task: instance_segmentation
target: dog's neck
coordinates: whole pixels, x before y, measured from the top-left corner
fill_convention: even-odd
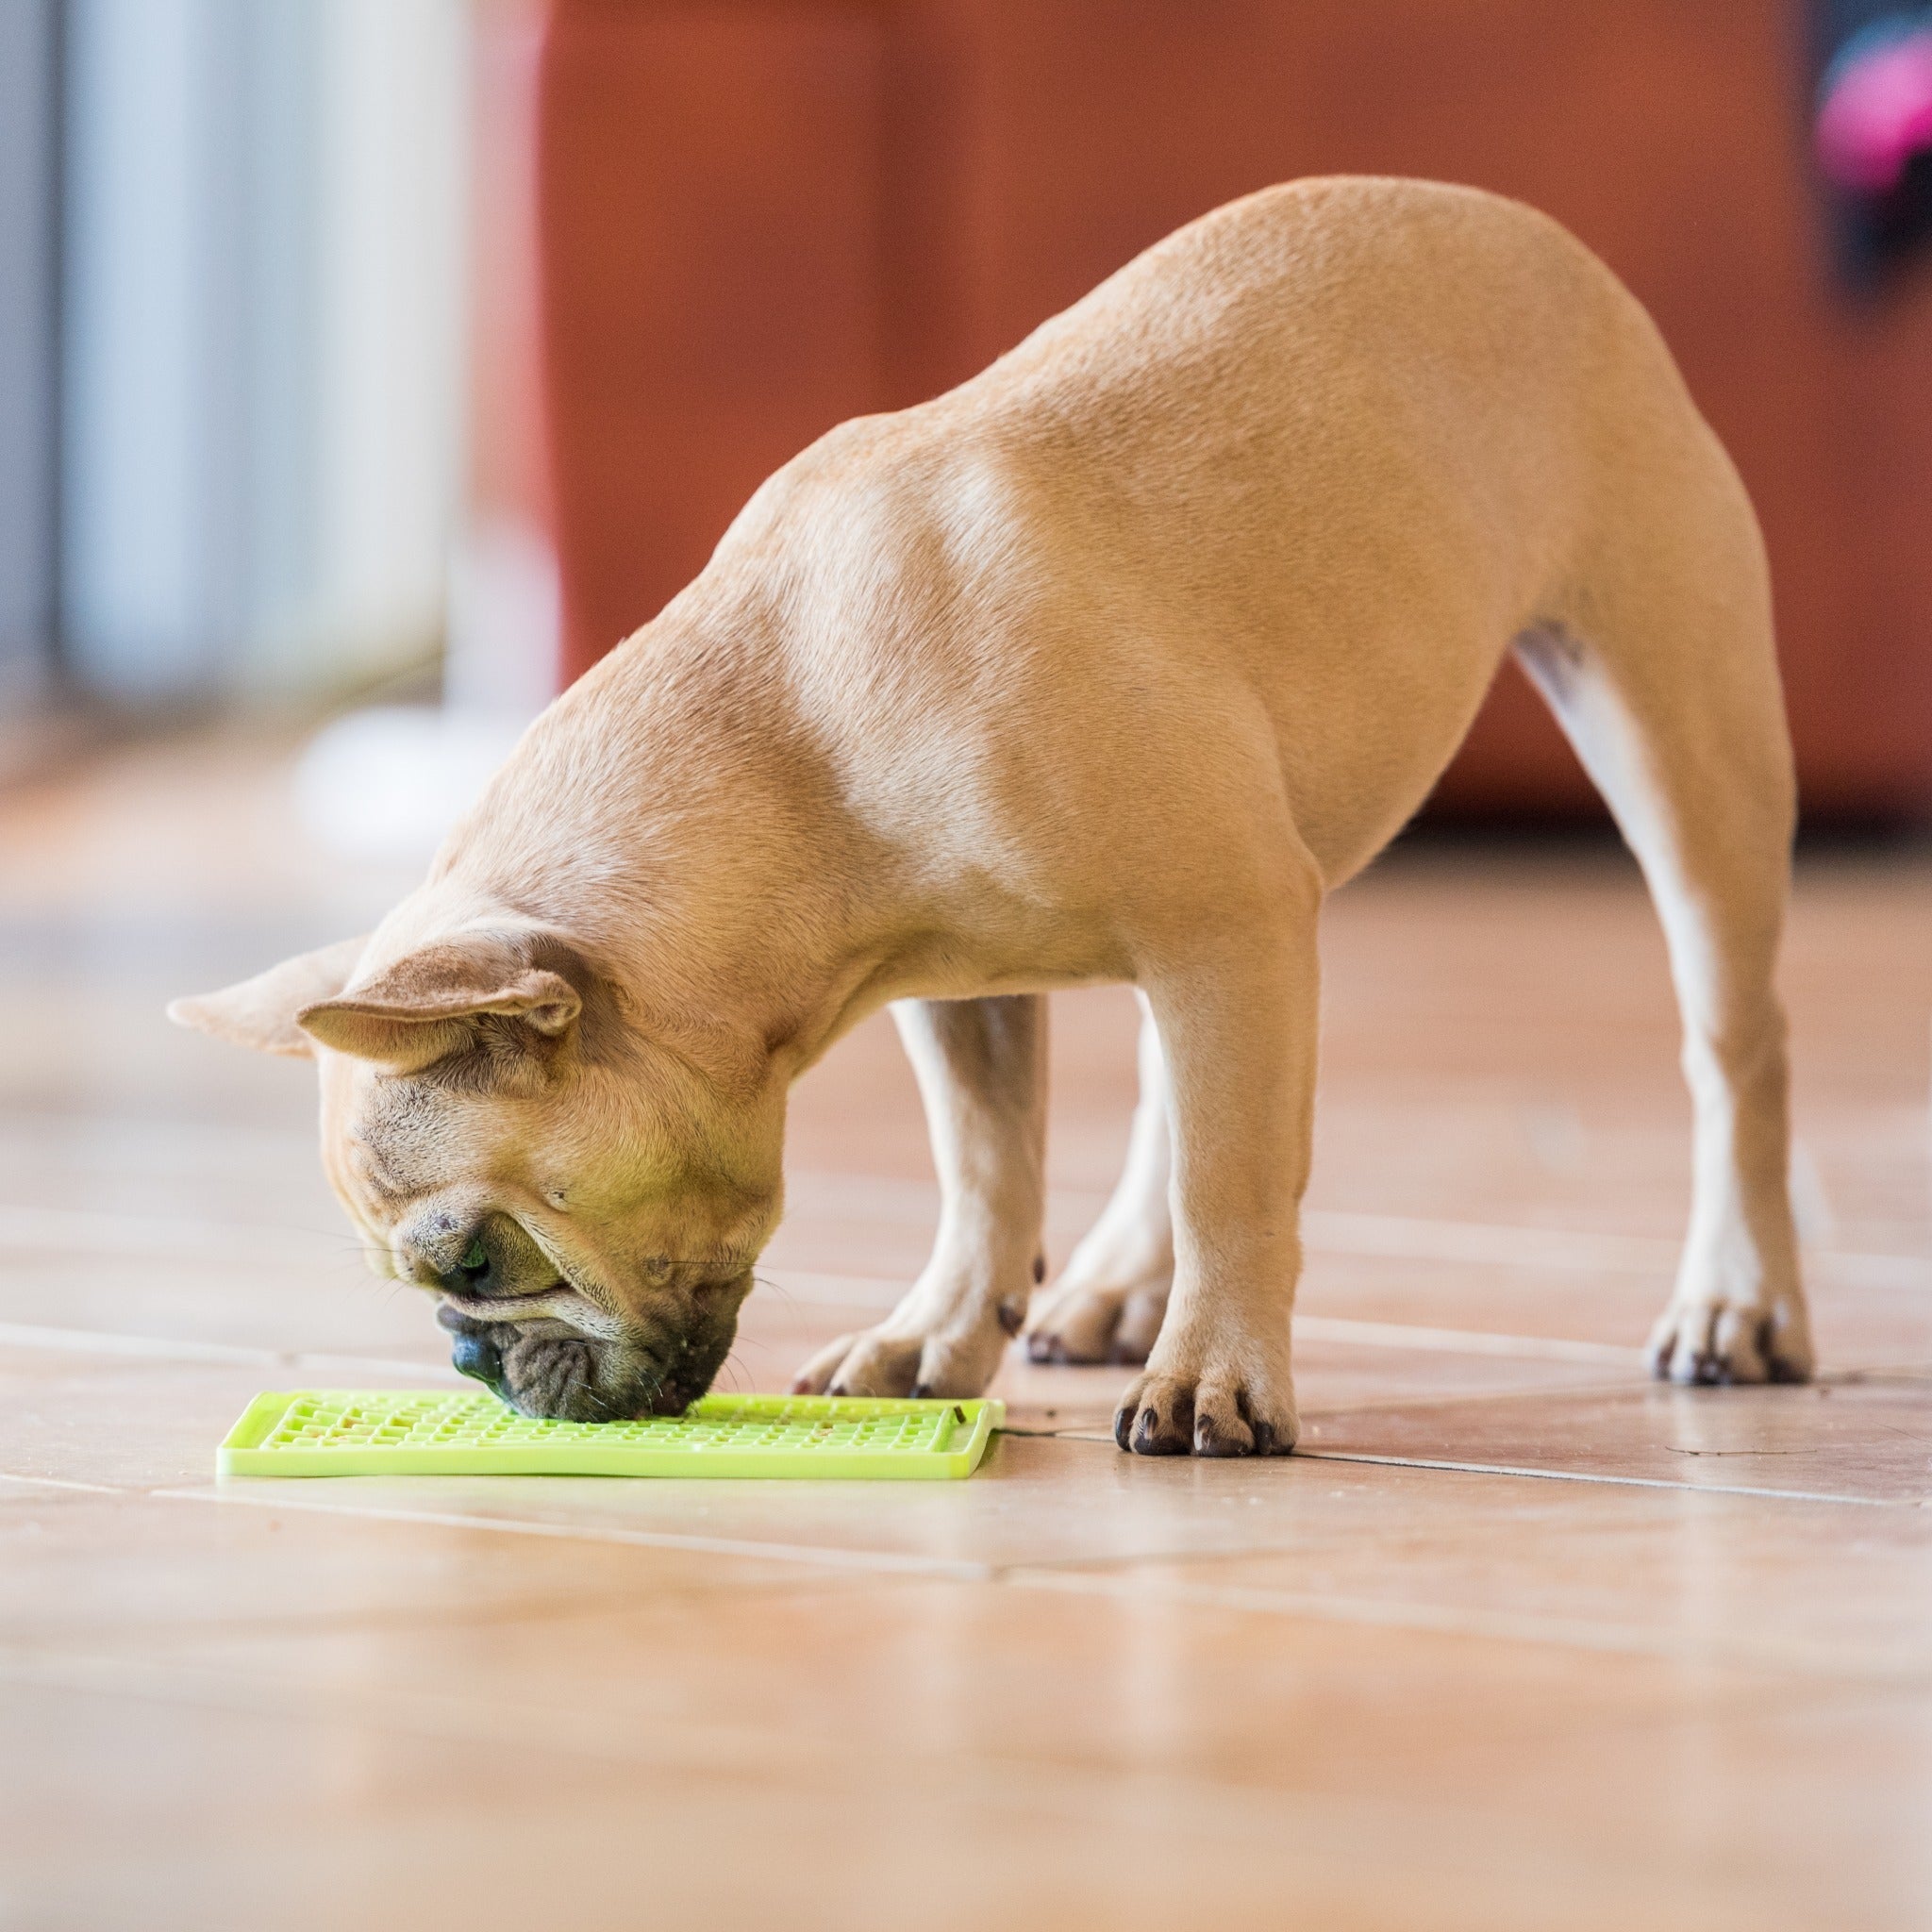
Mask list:
[[[891,860],[841,807],[824,758],[808,741],[777,669],[778,644],[744,624],[700,623],[675,606],[606,658],[540,719],[439,856],[427,883],[384,926],[383,949],[399,951],[457,929],[505,920],[536,924],[566,938],[616,981],[647,1027],[687,1039],[732,1035],[731,1058],[758,1053],[802,1071],[862,1013],[891,995],[908,937],[905,891],[890,884]]]

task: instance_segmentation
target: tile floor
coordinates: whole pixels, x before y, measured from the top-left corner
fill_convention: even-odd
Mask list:
[[[295,1382],[438,1385],[451,1378],[425,1306],[366,1276],[316,1169],[308,1073],[172,1032],[158,1005],[366,924],[408,881],[326,862],[292,842],[277,748],[241,741],[147,746],[0,804],[0,1926],[42,1929],[750,1925],[1074,1928],[1232,1922],[1324,1928],[1899,1928],[1932,1924],[1932,1240],[1927,1102],[1932,864],[1846,856],[1804,867],[1786,973],[1797,1029],[1800,1195],[1826,1376],[1808,1391],[1674,1392],[1645,1382],[1637,1347],[1665,1291],[1685,1204],[1686,1126],[1660,946],[1631,869],[1610,854],[1400,854],[1331,906],[1322,1126],[1298,1348],[1307,1454],[1265,1466],[1135,1461],[1106,1440],[1117,1372],[1007,1368],[1012,1430],[963,1486],[694,1485],[555,1480],[214,1484],[211,1446],[256,1390]],[[730,1377],[770,1388],[818,1341],[871,1319],[920,1262],[935,1208],[911,1083],[886,1024],[848,1041],[798,1093],[790,1219],[769,1256]],[[1107,991],[1056,1001],[1053,1246],[1063,1257],[1112,1180],[1131,1097],[1131,1002]]]

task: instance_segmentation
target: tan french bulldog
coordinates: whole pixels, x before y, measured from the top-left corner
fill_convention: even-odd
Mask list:
[[[1641,308],[1596,259],[1547,218],[1488,193],[1394,179],[1330,178],[1257,192],[1172,235],[963,387],[922,407],[838,427],[759,489],[698,579],[538,721],[415,891],[377,930],[170,1010],[183,1024],[320,1062],[325,1164],[376,1265],[438,1295],[458,1362],[530,1414],[590,1418],[676,1410],[706,1389],[728,1349],[753,1262],[778,1218],[787,1088],[846,1030],[890,1001],[924,1094],[944,1202],[935,1255],[891,1317],[806,1364],[800,1390],[974,1394],[1023,1324],[1037,1360],[1144,1360],[1117,1414],[1120,1444],[1142,1454],[1285,1453],[1297,1438],[1290,1337],[1316,1071],[1318,920],[1324,894],[1367,863],[1426,797],[1511,648],[1547,698],[1641,861],[1668,938],[1695,1112],[1694,1204],[1675,1291],[1650,1342],[1657,1373],[1682,1383],[1804,1378],[1811,1358],[1787,1193],[1786,1029],[1772,980],[1787,891],[1793,791],[1760,536],[1742,486]],[[1144,997],[1143,1096],[1121,1190],[1054,1290],[1031,1306],[1042,1222],[1042,1057],[1048,989],[1129,980]]]

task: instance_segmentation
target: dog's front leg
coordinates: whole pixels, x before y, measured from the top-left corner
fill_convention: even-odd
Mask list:
[[[1008,1339],[1019,1330],[1039,1273],[1044,1204],[1045,1000],[1040,995],[903,1002],[891,1008],[923,1096],[942,1197],[939,1231],[931,1259],[909,1292],[883,1324],[836,1341],[807,1363],[792,1383],[793,1391],[886,1395],[974,1396],[992,1379]]]
[[[1316,891],[1265,920],[1228,934],[1211,958],[1194,952],[1156,961],[1142,978],[1169,1067],[1174,1143],[1174,1275],[1167,1311],[1144,1373],[1127,1387],[1115,1415],[1119,1445],[1143,1455],[1232,1456],[1288,1453],[1299,1433],[1291,1369],[1291,1319],[1301,1257],[1297,1218],[1309,1170],[1318,1018]]]

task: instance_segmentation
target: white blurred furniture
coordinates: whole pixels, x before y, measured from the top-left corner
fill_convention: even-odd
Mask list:
[[[364,687],[400,667],[428,661],[441,640],[447,552],[460,470],[466,11],[456,0],[70,0],[65,9],[64,406],[60,558],[63,643],[71,674],[82,688],[124,702],[305,697]]]
[[[58,130],[55,108],[57,19],[54,0],[8,0],[0,8],[0,772],[10,762],[9,741],[46,690],[54,625],[56,300],[55,187]]]

